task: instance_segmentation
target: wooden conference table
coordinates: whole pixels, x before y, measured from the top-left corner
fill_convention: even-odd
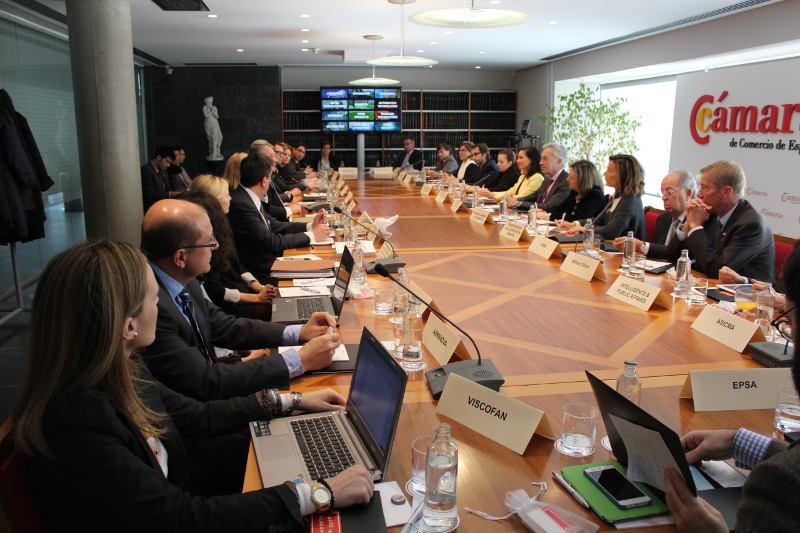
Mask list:
[[[698,429],[743,427],[766,434],[772,433],[772,410],[694,412],[691,400],[678,398],[689,370],[757,367],[750,359],[689,328],[701,308],[678,301],[670,311],[655,307],[643,312],[606,296],[621,258],[603,253],[607,281],[588,282],[559,271],[560,259],[544,260],[527,251],[528,241],[516,243],[500,238],[500,225],[470,223],[468,209],[452,215],[448,204],[436,204],[434,196],[420,197],[418,186],[391,181],[348,182],[361,211],[373,217],[401,215],[390,229],[392,242],[407,264],[408,276],[431,296],[440,310],[475,337],[484,358],[491,359],[507,381],[500,392],[544,411],[555,430],[560,431],[563,404],[578,401],[596,404],[583,370],[589,370],[613,386],[627,359],[637,359],[643,380],[642,407],[681,434]],[[568,457],[555,452],[552,441],[536,434],[522,456],[436,412],[436,405],[428,390],[422,372],[412,372],[409,380],[386,479],[405,485],[411,470],[411,443],[417,436],[431,434],[437,422],[448,422],[459,447],[458,505],[461,523],[458,531],[526,531],[517,518],[491,523],[464,511],[465,505],[497,516],[507,513],[503,503],[507,491],[523,488],[531,495],[537,492],[531,481],[548,481],[548,491],[542,498],[598,522],[603,530],[614,529],[578,505],[552,478],[551,473],[565,466],[595,462],[612,458],[598,441],[606,432],[599,419],[597,452],[584,460]],[[391,339],[392,331],[387,318],[373,315],[373,300],[348,300],[342,311],[340,333],[344,343],[358,343],[363,326],[369,328],[380,339]],[[347,395],[350,374],[302,377],[292,384],[292,390],[308,391],[329,387]],[[247,492],[263,487],[251,444],[243,490]],[[647,281],[671,289],[671,283],[662,276],[647,276]],[[369,286],[386,284],[390,281],[375,275],[368,278]],[[318,248],[312,253],[331,254],[330,247]],[[438,366],[426,353],[428,369]],[[669,532],[671,526],[654,529]]]

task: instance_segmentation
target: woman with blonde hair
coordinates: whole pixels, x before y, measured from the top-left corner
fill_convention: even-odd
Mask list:
[[[247,152],[238,152],[231,155],[228,159],[226,163],[222,178],[227,182],[229,191],[231,192],[239,186],[240,182],[240,165],[242,160],[247,156]]]
[[[83,242],[55,257],[44,270],[34,297],[25,376],[13,410],[15,451],[26,458],[28,474],[42,508],[46,530],[150,532],[171,531],[293,531],[307,529],[302,517],[315,511],[308,484],[291,482],[249,493],[202,497],[191,494],[189,470],[209,467],[204,464],[190,464],[184,438],[209,437],[244,431],[250,420],[267,420],[287,414],[284,401],[308,411],[343,410],[344,398],[330,389],[297,396],[279,394],[277,390],[264,390],[251,396],[203,403],[178,394],[154,379],[135,354],[153,342],[155,335],[159,286],[143,254],[130,244],[109,241]],[[337,508],[370,501],[372,494],[372,476],[359,465],[326,480]]]
[[[178,197],[197,204],[206,210],[212,225],[215,238],[220,246],[212,253],[211,270],[200,278],[210,300],[228,313],[247,318],[259,318],[267,320],[271,314],[271,302],[277,291],[274,286],[261,284],[251,273],[245,271],[239,262],[232,231],[227,216],[230,206],[230,194],[226,180],[216,176],[205,174],[196,177],[192,182],[189,191]]]

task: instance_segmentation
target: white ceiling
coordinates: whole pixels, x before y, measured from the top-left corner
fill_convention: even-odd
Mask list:
[[[361,38],[363,34],[378,33],[386,37],[375,46],[395,55],[400,51],[400,7],[383,0],[293,0],[286,2],[271,0],[204,0],[216,18],[208,18],[209,12],[164,12],[150,0],[131,0],[134,46],[170,64],[247,62],[262,65],[343,65],[343,50],[357,50],[368,58],[371,45]],[[444,29],[418,25],[406,20],[405,54],[428,56],[437,60],[445,68],[481,66],[485,69],[519,69],[537,64],[542,58],[634,33],[738,3],[731,0],[573,0],[566,1],[522,0],[502,0],[498,5],[490,5],[490,0],[475,0],[476,7],[493,7],[523,11],[530,16],[528,23],[507,28],[454,30],[446,35]],[[464,6],[463,0],[419,0],[406,6],[406,18],[419,11]],[[44,0],[51,7],[64,12],[64,1]],[[300,51],[303,47],[320,49],[318,54]]]

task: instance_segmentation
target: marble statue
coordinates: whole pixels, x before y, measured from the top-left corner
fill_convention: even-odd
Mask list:
[[[204,99],[203,113],[204,119],[204,128],[208,141],[209,145],[208,149],[209,153],[205,160],[212,161],[220,161],[224,159],[221,153],[221,143],[223,138],[219,123],[219,115],[218,108],[213,105],[213,97],[209,96]]]

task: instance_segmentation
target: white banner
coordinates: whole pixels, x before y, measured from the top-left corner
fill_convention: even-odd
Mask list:
[[[746,197],[764,217],[774,233],[794,238],[800,237],[800,89],[800,60],[792,60],[737,67],[678,76],[670,162],[670,169],[685,169],[695,173],[706,164],[723,159],[733,160],[743,165],[747,178]]]

